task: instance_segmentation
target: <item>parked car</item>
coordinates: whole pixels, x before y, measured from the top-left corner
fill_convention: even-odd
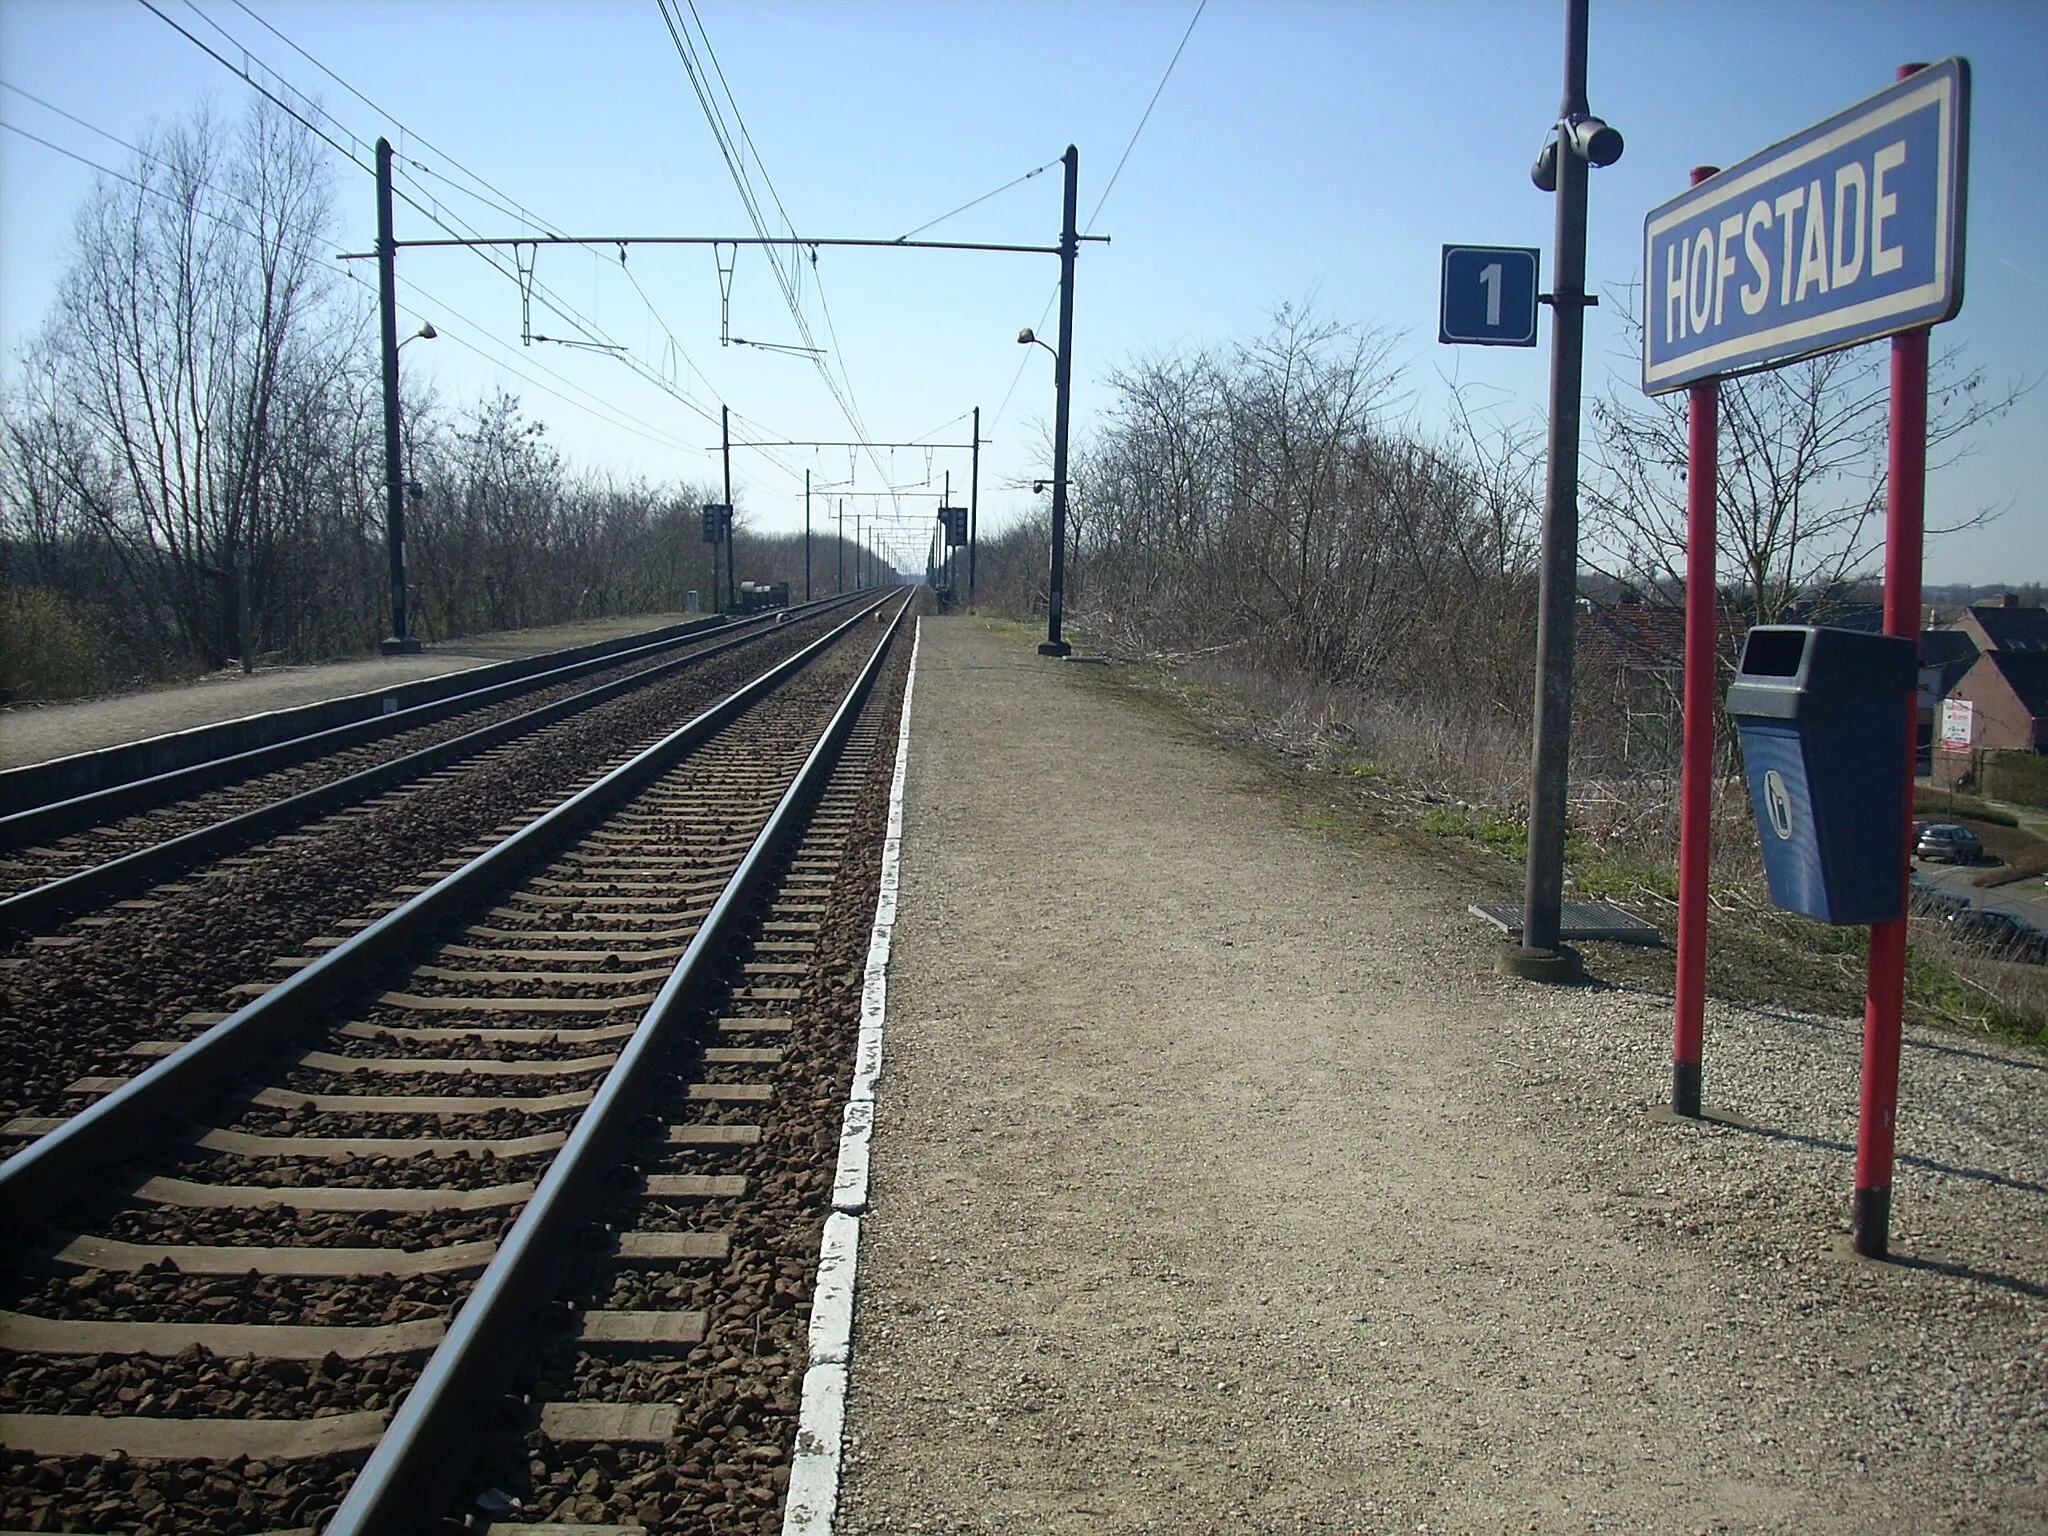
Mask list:
[[[1990,952],[1996,958],[2035,964],[2048,964],[2048,935],[2014,913],[1996,908],[1973,908],[1947,916],[1945,920],[1956,936]]]
[[[1967,898],[1948,891],[1915,870],[1911,876],[1909,896],[1909,910],[1916,915],[1944,919],[1970,908]]]
[[[1915,842],[1914,852],[1916,857],[1927,860],[1956,863],[1973,863],[1982,856],[1982,844],[1977,835],[1968,828],[1955,824],[1931,823],[1921,830]]]

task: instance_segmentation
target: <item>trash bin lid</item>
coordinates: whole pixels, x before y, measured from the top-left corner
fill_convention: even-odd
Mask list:
[[[1740,665],[1725,701],[1731,714],[1756,718],[1795,720],[1827,714],[1840,706],[1875,695],[1906,695],[1916,691],[1918,676],[1918,642],[1914,637],[1890,636],[1824,626],[1769,625],[1749,629]]]

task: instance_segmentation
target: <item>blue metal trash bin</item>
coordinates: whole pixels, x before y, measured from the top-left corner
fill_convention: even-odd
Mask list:
[[[1908,700],[1917,690],[1918,646],[1914,639],[1815,626],[1760,626],[1750,629],[1726,706],[1735,718],[1773,903],[1835,926],[1896,921],[1905,916],[1906,882],[1902,841],[1906,817]]]

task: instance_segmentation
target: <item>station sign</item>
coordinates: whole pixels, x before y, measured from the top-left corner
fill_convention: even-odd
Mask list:
[[[1962,305],[1970,76],[1967,60],[1953,58],[1916,73],[1864,101],[1735,165],[1652,211],[1645,222],[1643,390],[1653,396],[1712,378],[1767,368],[1953,318]]]
[[[1451,344],[1533,347],[1537,345],[1538,280],[1540,257],[1538,249],[1447,245],[1442,247],[1439,342]]]

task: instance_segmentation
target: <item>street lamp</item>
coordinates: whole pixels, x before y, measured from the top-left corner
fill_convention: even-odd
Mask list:
[[[406,530],[408,493],[416,504],[421,494],[417,481],[402,476],[400,461],[401,432],[398,381],[398,354],[413,340],[435,340],[439,334],[431,322],[423,322],[415,332],[401,340],[391,341],[396,326],[387,324],[385,363],[387,471],[391,478],[387,499],[387,535],[392,593],[392,636],[379,647],[384,654],[412,654],[420,652],[421,645],[410,633],[407,594]]]
[[[1567,983],[1582,979],[1579,955],[1560,944],[1575,644],[1575,598],[1578,562],[1578,484],[1585,310],[1599,301],[1584,288],[1589,170],[1617,163],[1625,148],[1621,133],[1591,114],[1587,99],[1587,0],[1567,0],[1564,94],[1558,118],[1530,173],[1536,187],[1556,195],[1555,264],[1546,484],[1541,527],[1537,627],[1538,668],[1534,700],[1530,806],[1521,945],[1498,958],[1499,970],[1524,979]],[[1691,1103],[1697,1111],[1697,1079]]]
[[[1055,439],[1047,640],[1038,646],[1039,654],[1063,658],[1071,653],[1071,648],[1062,638],[1066,505],[1066,475],[1068,411],[1068,374],[1064,354],[1036,336],[1033,329],[1025,326],[1017,336],[1018,345],[1038,345],[1054,357],[1056,394]],[[1071,305],[1062,305],[1063,331],[1071,332]],[[1034,494],[1044,489],[1046,481],[1034,481]]]

